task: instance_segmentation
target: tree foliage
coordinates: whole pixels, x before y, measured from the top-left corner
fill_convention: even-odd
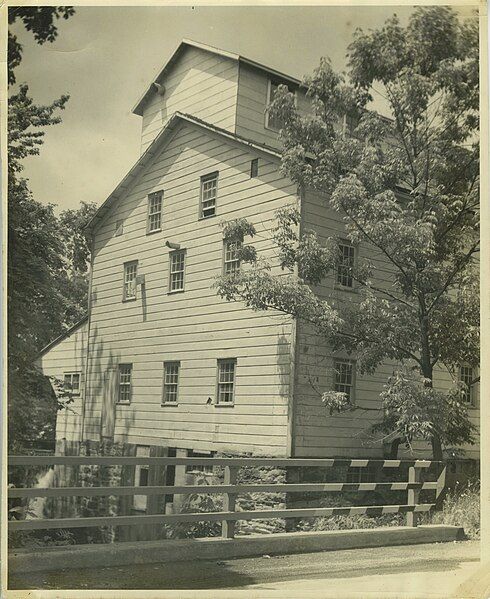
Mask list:
[[[57,38],[58,32],[56,22],[59,18],[67,19],[75,13],[74,8],[69,6],[61,7],[48,7],[21,6],[17,7],[9,7],[8,14],[8,22],[10,26],[18,19],[22,22],[26,30],[32,32],[35,40],[39,44],[43,44],[46,42],[53,42]],[[8,39],[8,81],[9,85],[15,83],[16,79],[14,70],[20,63],[22,59],[23,48],[16,35],[9,30]]]
[[[473,429],[462,404],[457,372],[460,364],[478,365],[479,343],[477,254],[479,250],[478,23],[476,18],[460,23],[452,10],[445,7],[417,8],[404,28],[395,15],[381,28],[367,33],[358,29],[348,51],[349,75],[335,73],[327,59],[303,82],[312,105],[312,114],[299,113],[292,92],[280,85],[270,112],[284,123],[280,136],[283,144],[282,171],[306,193],[313,191],[324,198],[325,206],[342,217],[346,230],[325,240],[316,231],[299,229],[300,215],[295,205],[279,210],[274,239],[283,273],[278,274],[259,256],[238,274],[220,277],[217,293],[230,300],[241,300],[254,310],[276,309],[312,324],[332,349],[353,355],[360,373],[372,373],[382,363],[393,359],[401,368],[386,383],[381,421],[377,427],[409,445],[415,437],[430,440],[436,460],[442,457],[442,447],[472,441]],[[334,294],[316,294],[311,287],[330,280],[339,263],[339,240],[347,237],[352,244],[372,250],[374,259],[362,259],[350,270],[356,286],[358,302],[336,302]],[[455,388],[445,393],[433,387],[435,367],[444,367],[454,378]],[[353,409],[345,397],[326,389],[322,397],[329,410]],[[391,273],[389,285],[383,284],[373,260],[385,262]],[[385,103],[389,119],[373,109],[374,98]]]
[[[65,95],[47,106],[37,106],[31,97],[26,84],[22,84],[9,96],[8,129],[8,212],[8,319],[9,447],[11,451],[43,439],[52,438],[55,413],[59,403],[48,382],[34,366],[40,349],[80,319],[86,310],[88,245],[81,229],[94,213],[95,205],[82,203],[79,210],[68,210],[56,216],[53,205],[38,203],[29,189],[27,180],[21,176],[24,158],[38,154],[44,139],[45,129],[60,122],[59,110],[64,109],[69,97]],[[69,7],[19,7],[9,9],[9,24],[21,19],[28,31],[32,31],[37,42],[53,41],[57,34],[55,18],[67,18],[75,12]],[[15,35],[9,32],[9,84],[15,81],[13,70],[20,63],[22,48]]]

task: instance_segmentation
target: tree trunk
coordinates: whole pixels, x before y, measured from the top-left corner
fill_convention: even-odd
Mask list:
[[[399,445],[401,444],[402,440],[401,438],[397,438],[392,441],[392,442],[390,446],[389,459],[397,459],[398,457],[398,453]]]
[[[432,451],[433,455],[433,459],[437,461],[442,461],[443,459],[442,447],[440,437],[436,434],[434,434],[431,439]]]
[[[426,311],[425,302],[421,300],[420,305],[421,348],[421,358],[422,362],[421,367],[422,373],[425,379],[426,379],[424,383],[427,388],[433,388],[433,371],[432,358],[430,346],[428,319]],[[441,440],[438,434],[434,433],[431,438],[432,453],[433,460],[442,461],[443,458]]]

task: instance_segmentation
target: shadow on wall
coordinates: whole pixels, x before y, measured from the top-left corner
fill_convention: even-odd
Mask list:
[[[289,338],[285,335],[283,326],[283,333],[280,334],[277,339],[277,354],[278,360],[279,382],[279,394],[281,398],[289,399],[290,385],[291,384],[290,377],[290,372],[291,358],[290,354],[291,346]]]

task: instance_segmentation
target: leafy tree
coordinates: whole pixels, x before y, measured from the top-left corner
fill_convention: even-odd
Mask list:
[[[28,95],[28,86],[23,84],[9,96],[8,129],[8,214],[8,319],[9,449],[14,450],[43,438],[52,438],[54,419],[58,402],[45,378],[35,368],[34,363],[40,349],[48,342],[74,323],[83,313],[86,294],[86,267],[82,263],[87,256],[86,242],[81,239],[77,226],[93,213],[93,206],[85,205],[74,215],[73,224],[67,224],[70,216],[67,212],[57,219],[52,205],[43,205],[34,199],[29,189],[27,180],[21,176],[22,162],[25,157],[38,154],[43,141],[45,128],[61,122],[57,112],[65,107],[68,97],[64,95],[49,106],[37,106]],[[32,31],[37,42],[53,41],[58,33],[53,19],[61,17],[67,18],[74,12],[70,7],[54,8],[17,7],[9,9],[9,24],[20,18],[28,31]],[[15,81],[13,69],[20,63],[22,48],[14,35],[9,32],[9,84]]]
[[[17,19],[21,20],[27,31],[32,31],[35,39],[38,44],[43,44],[48,41],[53,42],[57,38],[58,32],[55,22],[60,18],[67,19],[75,13],[73,7],[34,7],[20,6],[18,7],[10,7],[8,11],[8,21],[9,25],[14,24]],[[9,85],[13,84],[16,80],[14,70],[21,62],[23,49],[15,34],[9,31],[8,38],[8,81]]]
[[[325,206],[342,216],[346,229],[336,237],[322,239],[313,231],[298,231],[300,216],[296,206],[280,210],[274,236],[284,274],[275,276],[269,264],[248,249],[242,260],[251,263],[238,274],[221,277],[217,284],[218,294],[229,300],[241,300],[255,310],[276,309],[313,325],[333,351],[342,350],[356,356],[356,366],[361,373],[373,373],[379,365],[391,359],[401,366],[384,385],[382,417],[375,427],[394,438],[392,449],[396,452],[401,441],[410,444],[415,437],[430,441],[435,459],[442,459],[442,447],[473,441],[473,430],[462,402],[457,370],[461,363],[479,364],[478,275],[477,260],[479,248],[478,19],[460,23],[452,10],[445,7],[416,8],[405,28],[394,15],[382,28],[369,32],[357,31],[348,50],[349,76],[335,73],[326,58],[304,82],[314,113],[304,116],[297,111],[293,95],[281,85],[270,111],[284,123],[280,136],[283,144],[282,171],[306,193],[312,190],[323,195]],[[312,287],[327,279],[339,264],[339,239],[346,236],[352,243],[371,248],[391,269],[391,286],[381,284],[373,263],[365,258],[350,269],[358,290],[358,304],[336,302],[332,296],[315,294]],[[322,400],[330,411],[354,409],[345,395],[325,389]],[[454,389],[444,392],[433,387],[435,367],[443,366],[453,375]],[[381,96],[390,114],[388,119],[371,109],[374,96]],[[353,128],[341,127],[347,121]]]

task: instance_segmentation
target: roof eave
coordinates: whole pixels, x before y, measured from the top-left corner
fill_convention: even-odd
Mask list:
[[[88,319],[88,314],[87,314],[79,320],[66,331],[53,340],[44,347],[39,353],[37,357],[37,360],[47,353],[53,347],[65,339],[76,330],[85,323]]]

